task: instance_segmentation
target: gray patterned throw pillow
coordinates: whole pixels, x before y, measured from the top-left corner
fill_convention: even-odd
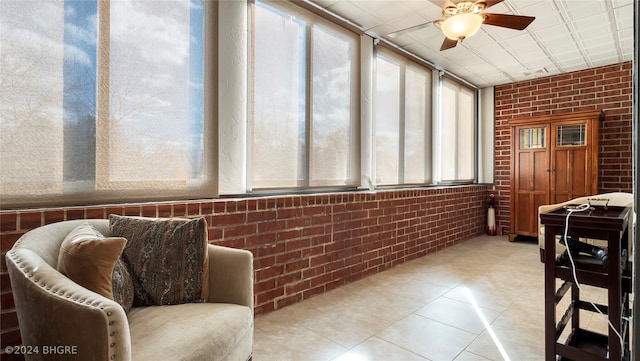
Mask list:
[[[111,237],[125,237],[128,241],[122,253],[122,259],[131,274],[134,294],[133,306],[166,305],[199,302],[205,301],[208,296],[208,277],[207,226],[205,218],[188,219],[178,218],[152,218],[109,215]]]

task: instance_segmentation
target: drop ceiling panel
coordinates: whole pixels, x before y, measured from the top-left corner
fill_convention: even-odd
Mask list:
[[[549,64],[548,59],[545,55],[544,57],[532,58],[528,58],[523,61],[523,62],[527,67],[529,70],[533,71],[541,69],[547,69],[547,70],[556,68],[556,64],[554,63],[550,63]]]
[[[418,11],[418,13],[428,19],[432,20],[436,20],[442,17],[442,9],[439,7],[432,4],[433,3],[422,1],[424,2],[426,6]]]
[[[506,28],[490,25],[483,25],[486,30],[493,36],[498,39],[508,39],[519,35],[522,34],[522,31]]]
[[[419,14],[415,12],[411,12],[407,15],[390,22],[389,24],[397,30],[394,31],[400,30],[405,28],[422,24],[428,22],[429,20]],[[416,34],[413,32],[399,37],[397,38],[408,37]]]
[[[488,9],[484,11],[490,13],[507,14],[513,14],[510,8],[506,6],[504,2],[503,2],[493,6]]]
[[[381,13],[381,9],[391,5],[398,4],[399,2],[392,0],[350,0],[348,1],[340,1],[343,2],[349,2],[362,9],[365,11],[370,12]]]
[[[577,31],[577,35],[581,38],[585,38],[600,37],[603,33],[610,35],[612,27],[607,14],[597,14],[597,15],[586,17],[572,23]]]
[[[501,41],[501,44],[511,51],[527,56],[537,54],[544,54],[541,49],[538,45],[533,37],[528,33],[524,32],[519,32],[518,35],[512,37]]]
[[[618,30],[627,29],[633,29],[633,17],[627,15],[633,13],[633,5],[625,5],[627,6],[622,6],[614,9],[614,17],[616,26]]]
[[[505,62],[512,63],[512,57],[503,47],[496,43],[482,47],[482,48],[476,49],[478,55],[490,62],[496,62],[498,63]]]
[[[429,3],[424,1],[425,0],[401,0],[403,1],[399,1],[399,2],[415,11],[418,11],[424,9],[428,7],[431,7]]]
[[[536,18],[530,26],[533,31],[546,28],[564,23],[564,20],[555,6],[550,2],[542,1],[523,8],[519,12],[520,15],[534,16]]]
[[[538,30],[532,33],[537,35],[542,42],[549,42],[559,37],[566,38],[568,37],[571,38],[571,33],[569,28],[566,23],[562,23],[555,25]]]
[[[585,63],[585,59],[582,57],[576,57],[572,58],[568,57],[564,57],[557,60],[558,65],[562,67],[564,69],[571,68],[575,68],[575,67]]]
[[[552,62],[550,63],[558,62],[566,58],[582,58],[584,63],[586,60],[586,56],[583,50],[579,49],[576,45],[568,42],[565,47],[559,46],[547,46],[546,50],[548,55],[546,60]]]
[[[424,44],[434,50],[440,51],[438,50],[442,44],[444,37],[441,32],[437,28],[433,27],[423,29],[420,31],[424,36],[415,40]],[[442,52],[441,55],[447,58],[447,55]]]
[[[488,13],[527,15],[536,18],[527,29],[520,31],[487,25],[483,25],[478,33],[449,50],[439,52],[444,37],[438,27],[432,24],[424,28],[393,38],[388,37],[389,33],[420,24],[434,21],[442,17],[442,9],[434,4],[443,4],[444,0],[304,0],[325,8],[359,25],[362,30],[371,36],[393,43],[397,46],[480,87],[491,86],[564,72],[617,63],[631,60],[633,51],[633,0],[506,0],[487,9]]]
[[[614,8],[617,8],[622,6],[626,6],[632,3],[633,0],[612,0],[612,1]]]
[[[490,35],[486,28],[481,28],[475,35],[464,40],[464,44],[468,46],[475,47],[481,47],[486,45],[495,43],[496,39]],[[441,36],[443,37],[442,33],[438,30]]]
[[[574,0],[560,0],[559,3],[564,5],[569,16],[570,20],[577,20],[582,18],[604,13],[607,11],[605,1],[593,0],[582,0],[578,1]]]
[[[363,30],[367,30],[383,23],[381,20],[370,13],[364,12],[361,8],[357,7],[352,3],[347,1],[338,1],[328,7],[328,10],[349,20],[360,26]]]
[[[415,13],[412,9],[403,4],[399,2],[393,2],[380,8],[376,13],[376,17],[380,18],[383,22],[393,22],[399,20],[405,19],[411,16]]]

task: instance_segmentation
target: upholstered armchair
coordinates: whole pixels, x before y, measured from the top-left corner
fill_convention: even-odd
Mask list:
[[[119,303],[79,285],[57,269],[59,252],[64,239],[74,228],[86,222],[108,238],[110,233],[109,220],[80,220],[55,223],[32,230],[21,237],[7,254],[6,259],[14,297],[23,345],[39,351],[26,356],[26,360],[124,360],[230,360],[245,361],[251,358],[253,341],[253,273],[252,254],[246,251],[205,244],[208,255],[208,296],[201,302],[157,306],[133,307],[127,314]],[[59,346],[56,350],[44,347]]]

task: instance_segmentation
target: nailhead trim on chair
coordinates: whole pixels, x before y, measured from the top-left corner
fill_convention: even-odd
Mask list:
[[[72,294],[65,294],[64,290],[58,293],[58,289],[54,289],[52,286],[44,284],[38,278],[34,276],[33,270],[28,269],[27,265],[23,263],[24,260],[19,257],[16,251],[13,249],[6,253],[6,256],[10,258],[22,271],[26,276],[42,289],[50,293],[61,297],[65,297],[71,301],[76,303],[83,304],[99,309],[109,318],[114,315],[112,310],[104,312],[105,306],[99,301],[94,302],[89,299],[80,299],[76,296],[71,299]],[[115,337],[116,331],[111,327],[110,327],[109,334],[110,337]],[[111,353],[110,360],[115,360],[117,357],[117,353]],[[113,326],[116,323],[113,319],[108,322],[109,326]],[[110,345],[110,349],[114,349],[117,343],[113,342]],[[19,240],[16,244],[17,246],[20,242]]]

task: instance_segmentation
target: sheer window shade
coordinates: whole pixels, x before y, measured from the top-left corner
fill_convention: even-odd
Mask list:
[[[1,46],[0,67],[0,148],[0,185],[2,202],[18,198],[25,194],[37,197],[48,194],[61,194],[63,189],[64,143],[63,104],[64,75],[64,8],[61,2],[33,2],[1,1],[0,6],[0,42]]]
[[[311,185],[328,186],[352,184],[357,168],[352,162],[354,139],[352,102],[354,101],[352,94],[352,73],[355,67],[354,54],[355,41],[352,37],[347,38],[315,24],[313,35],[313,82],[312,119],[310,133],[311,140],[310,167],[310,179]]]
[[[439,124],[440,156],[439,173],[441,182],[470,182],[475,179],[476,169],[476,103],[474,90],[443,76],[441,86],[441,115]]]
[[[431,73],[426,70],[413,67],[408,67],[406,71],[405,94],[405,119],[404,150],[404,183],[431,183],[431,140],[430,136],[431,122]]]
[[[431,77],[430,70],[413,63],[404,58],[392,55],[390,52],[379,49],[376,59],[376,87],[374,111],[375,127],[376,184],[381,185],[418,184],[431,183]]]
[[[376,160],[375,164],[376,184],[380,185],[389,184],[397,184],[401,182],[400,175],[400,117],[401,85],[401,69],[399,64],[385,58],[378,56],[376,63],[376,88],[374,108],[375,126],[375,152]]]
[[[254,17],[252,45],[253,67],[253,105],[251,159],[251,189],[326,187],[340,187],[354,185],[359,174],[357,163],[358,136],[354,131],[357,120],[357,102],[356,79],[358,59],[356,35],[296,7],[280,2],[256,2],[253,13]]]
[[[187,0],[154,2],[138,1],[67,1],[60,2],[2,1],[0,14],[1,40],[8,56],[2,57],[0,71],[3,80],[1,126],[2,195],[3,205],[53,201],[60,204],[73,200],[77,203],[118,199],[154,198],[203,194],[213,189],[205,171],[204,116],[204,2]],[[42,76],[30,77],[22,72],[25,57],[29,59],[31,72]],[[22,105],[38,103],[37,110]],[[15,77],[16,82],[4,83],[7,77]]]

